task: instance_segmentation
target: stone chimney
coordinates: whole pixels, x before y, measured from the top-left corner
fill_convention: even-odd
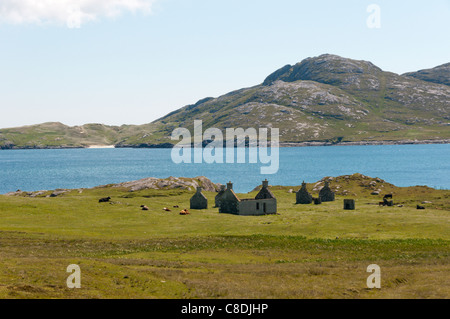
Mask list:
[[[269,187],[269,183],[267,179],[266,180],[262,182],[262,187],[264,188],[268,188]]]
[[[202,187],[197,187],[197,193],[201,193],[202,191]]]
[[[232,190],[233,188],[233,183],[230,181],[231,182],[227,183],[227,189]]]

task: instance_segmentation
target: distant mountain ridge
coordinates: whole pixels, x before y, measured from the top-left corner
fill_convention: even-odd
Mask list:
[[[434,67],[436,68],[421,70],[416,72],[412,72],[404,74],[404,76],[408,76],[434,83],[447,85],[450,86],[450,63],[449,63]]]
[[[193,130],[194,120],[203,120],[203,128],[213,127],[221,129],[241,127],[245,128],[276,127],[280,129],[280,142],[286,145],[309,144],[313,145],[346,143],[351,144],[431,142],[446,143],[450,142],[450,74],[449,63],[430,70],[425,70],[400,75],[382,70],[371,62],[348,59],[335,55],[326,54],[306,59],[294,65],[284,66],[267,77],[262,84],[234,91],[217,98],[206,98],[177,110],[151,123],[142,125],[109,126],[98,124],[69,127],[59,123],[46,123],[39,125],[0,130],[0,148],[41,148],[84,147],[91,145],[115,145],[119,147],[172,147],[176,142],[169,140],[174,128],[183,127]]]

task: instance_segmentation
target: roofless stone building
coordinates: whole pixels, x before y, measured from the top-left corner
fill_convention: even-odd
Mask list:
[[[221,199],[226,190],[226,185],[221,185],[219,192],[215,197],[215,208],[220,207]]]
[[[200,210],[209,208],[208,207],[208,201],[204,194],[202,194],[202,189],[201,187],[197,187],[197,190],[193,197],[190,200],[190,209]]]
[[[325,186],[321,189],[319,193],[319,197],[322,202],[330,202],[335,201],[335,194],[331,189],[328,181],[325,181]]]
[[[262,184],[262,188],[255,198],[256,199],[240,199],[233,190],[233,184],[229,182],[225,191],[220,200],[220,204],[219,213],[239,215],[250,216],[255,216],[273,214],[277,214],[277,201],[274,195],[269,188],[269,183],[266,179]]]
[[[307,191],[307,184],[304,182],[303,181],[301,189],[296,193],[296,204],[310,204],[313,202],[313,198],[311,194]]]

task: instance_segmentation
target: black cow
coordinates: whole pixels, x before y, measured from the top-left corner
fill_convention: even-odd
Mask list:
[[[423,206],[417,205],[417,209],[420,210],[425,210],[425,207]]]
[[[107,198],[103,198],[99,199],[99,203],[105,203],[110,201],[111,199],[111,197],[105,197]]]
[[[384,196],[384,199],[392,199],[393,197],[393,195],[392,194],[388,194]]]

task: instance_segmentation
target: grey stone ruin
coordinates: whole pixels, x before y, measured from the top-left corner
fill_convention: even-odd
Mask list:
[[[313,202],[313,198],[311,194],[307,191],[307,186],[305,182],[303,182],[302,185],[301,189],[296,193],[296,204],[310,204]]]
[[[330,202],[335,201],[335,195],[333,191],[331,189],[327,180],[325,183],[325,186],[321,189],[319,193],[319,197],[322,202]]]
[[[277,201],[274,195],[269,188],[269,181],[263,181],[261,190],[254,199],[239,199],[233,190],[233,185],[231,182],[227,184],[227,188],[220,201],[219,213],[252,216],[256,216],[272,214],[277,214]]]
[[[344,210],[355,210],[356,208],[355,200],[353,199],[344,199]]]
[[[220,202],[221,204],[222,197],[224,194],[226,190],[226,185],[221,185],[221,187],[218,194],[215,197],[215,208],[220,207]]]
[[[209,208],[208,207],[208,201],[204,194],[202,194],[202,189],[201,187],[197,187],[197,190],[193,197],[190,200],[190,209],[200,210]]]
[[[235,193],[233,189],[233,182],[232,184],[231,181],[227,184],[226,189],[220,200],[219,213],[230,214],[238,214],[239,210],[239,206],[240,200]]]
[[[255,198],[256,200],[265,199],[273,199],[275,198],[274,194],[270,191],[269,187],[269,183],[267,179],[266,180],[262,182],[262,188]]]

